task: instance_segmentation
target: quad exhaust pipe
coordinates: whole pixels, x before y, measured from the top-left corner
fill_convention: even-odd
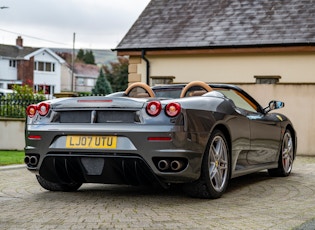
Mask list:
[[[173,171],[177,171],[181,169],[183,165],[183,163],[177,160],[173,160],[173,162],[172,160],[170,166]]]
[[[25,164],[29,166],[36,166],[38,163],[38,157],[36,156],[25,156],[24,161]]]
[[[169,169],[169,162],[165,160],[161,160],[158,162],[158,166],[159,170],[164,171],[168,169]]]
[[[182,161],[178,160],[162,159],[163,160],[159,160],[157,164],[159,170],[162,171],[178,171],[182,169],[183,169],[184,163]]]

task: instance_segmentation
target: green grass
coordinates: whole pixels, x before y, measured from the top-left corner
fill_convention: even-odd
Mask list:
[[[8,151],[0,150],[0,166],[10,165],[15,164],[22,164],[24,161],[24,151]]]

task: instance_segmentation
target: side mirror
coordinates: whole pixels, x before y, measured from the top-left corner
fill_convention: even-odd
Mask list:
[[[267,113],[273,110],[283,108],[284,106],[284,102],[278,101],[272,100],[274,101],[270,101],[268,107],[267,106],[264,110],[265,113]]]

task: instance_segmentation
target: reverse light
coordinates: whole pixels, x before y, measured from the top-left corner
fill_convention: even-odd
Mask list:
[[[31,105],[29,105],[26,110],[26,112],[27,116],[32,117],[30,118],[34,117],[37,111],[37,105],[33,104]]]
[[[151,116],[157,116],[161,111],[162,107],[160,102],[158,101],[151,101],[147,104],[146,109],[147,113]]]
[[[41,102],[43,103],[39,103],[37,107],[37,109],[40,115],[43,116],[47,115],[48,112],[50,108],[50,104],[49,104],[45,102]]]
[[[167,106],[165,107],[165,111],[168,116],[173,117],[177,116],[181,111],[181,106],[180,104],[175,102],[175,103],[174,102],[167,104]]]

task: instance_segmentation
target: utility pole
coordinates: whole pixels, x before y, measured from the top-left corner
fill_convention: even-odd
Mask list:
[[[74,92],[75,90],[74,74],[74,66],[75,50],[75,33],[73,33],[73,43],[72,58],[72,70],[71,85],[71,91]]]

